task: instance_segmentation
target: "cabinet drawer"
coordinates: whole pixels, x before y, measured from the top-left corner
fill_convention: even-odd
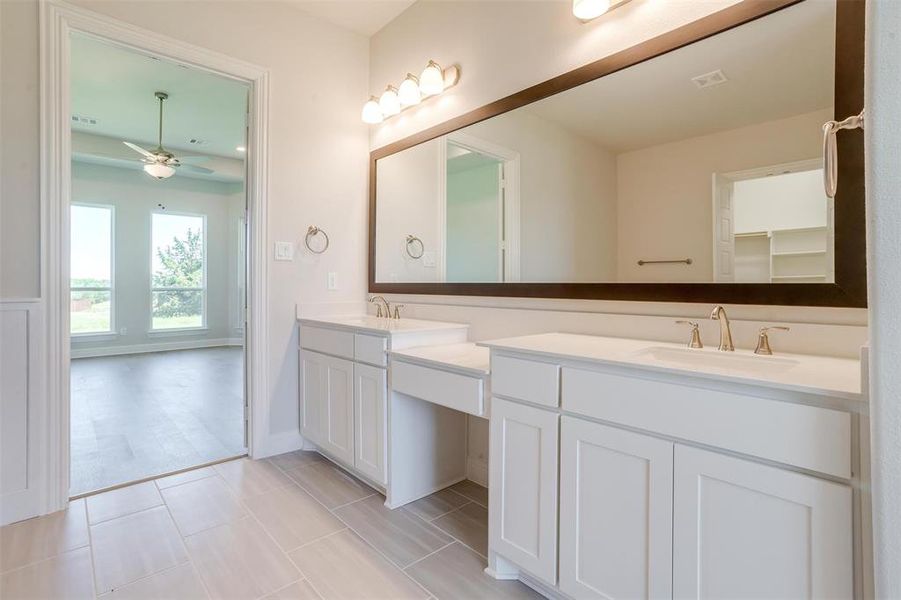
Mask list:
[[[380,366],[387,366],[387,358],[386,351],[387,339],[383,337],[361,334],[354,334],[354,357],[357,361]]]
[[[851,477],[851,423],[849,414],[839,411],[766,399],[733,393],[565,367],[562,373],[562,405],[564,410],[607,421],[679,438],[845,478]]]
[[[396,360],[392,361],[392,390],[457,410],[478,416],[485,416],[484,397],[484,383],[482,379],[449,372]]]
[[[491,358],[491,378],[492,394],[500,395],[525,401],[554,407],[559,406],[559,375],[560,367],[554,364],[493,354]]]
[[[302,348],[313,350],[332,355],[354,359],[354,334],[349,332],[312,326],[302,325],[300,329],[300,344]]]

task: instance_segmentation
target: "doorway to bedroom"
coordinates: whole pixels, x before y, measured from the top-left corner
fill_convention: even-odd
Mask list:
[[[72,172],[69,238],[70,270],[70,496],[78,496],[247,454],[245,371],[246,263],[246,151],[248,84],[117,46],[86,35],[71,35]]]

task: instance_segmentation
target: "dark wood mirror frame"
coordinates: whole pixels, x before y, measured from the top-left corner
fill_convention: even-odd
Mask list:
[[[850,307],[866,307],[866,251],[864,138],[861,129],[840,132],[839,188],[835,200],[835,283],[810,284],[722,283],[389,283],[375,282],[376,200],[376,161],[416,145],[583,84],[733,28],[800,2],[817,0],[744,0],[739,3],[709,16],[529,88],[371,152],[369,184],[369,292],[377,293],[620,300],[625,301],[706,302],[745,304]],[[860,113],[864,100],[864,64],[865,0],[837,0],[836,17],[834,118],[840,119]]]

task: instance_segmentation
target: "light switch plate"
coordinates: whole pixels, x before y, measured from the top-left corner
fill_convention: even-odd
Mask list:
[[[294,244],[291,242],[275,242],[275,260],[280,261],[294,261]]]
[[[338,280],[336,272],[329,272],[327,279],[327,290],[333,291],[338,289]]]
[[[430,251],[425,251],[422,256],[423,266],[427,268],[432,268],[436,267],[436,256],[434,252]]]

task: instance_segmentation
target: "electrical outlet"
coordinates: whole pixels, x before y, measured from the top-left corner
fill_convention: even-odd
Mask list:
[[[123,336],[125,336],[127,333],[127,328],[125,327],[121,327],[119,331],[119,334]]]
[[[327,279],[327,290],[333,291],[338,289],[338,277],[336,272],[329,272]]]

